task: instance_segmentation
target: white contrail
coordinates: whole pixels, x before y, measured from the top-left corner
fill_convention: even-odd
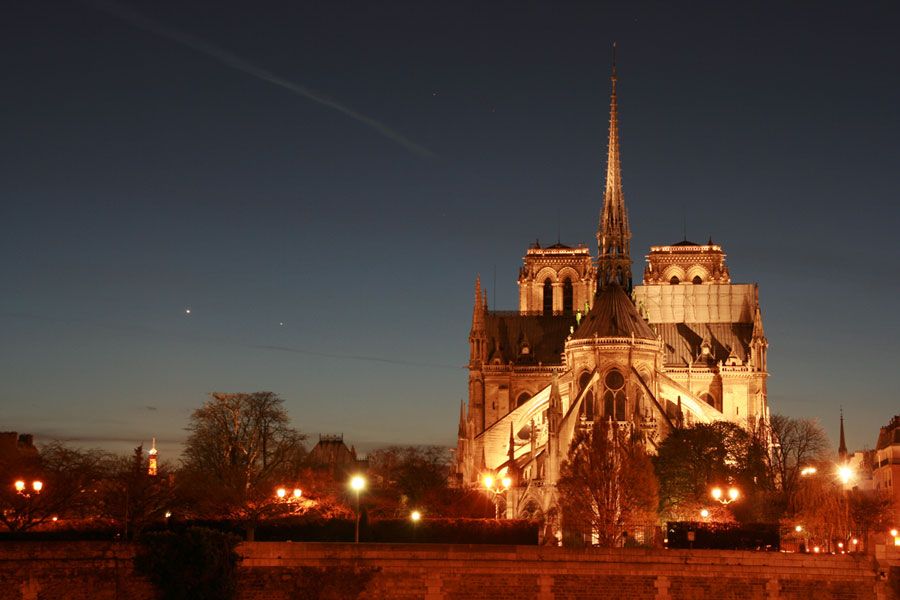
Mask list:
[[[431,151],[415,143],[376,120],[298,84],[280,77],[241,58],[224,49],[189,34],[170,27],[147,17],[131,9],[103,0],[87,0],[90,6],[127,22],[143,30],[165,37],[206,55],[234,69],[288,90],[300,96],[316,102],[340,112],[372,128],[384,136],[396,142],[417,155],[428,158],[435,156]]]

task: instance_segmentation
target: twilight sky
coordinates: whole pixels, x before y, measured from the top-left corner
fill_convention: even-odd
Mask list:
[[[819,419],[837,446],[838,410],[843,404],[850,450],[874,446],[879,427],[898,412],[900,173],[900,9],[892,2],[826,5],[635,2],[60,2],[49,0],[7,5],[0,20],[0,282],[0,428],[125,451],[156,435],[164,457],[178,454],[189,414],[212,392],[272,390],[284,398],[294,425],[308,434],[339,433],[362,450],[389,443],[455,444],[460,401],[466,394],[469,331],[475,275],[482,274],[494,308],[515,309],[520,258],[533,241],[588,243],[593,250],[604,185],[611,43],[617,41],[622,170],[637,281],[649,245],[710,238],[724,246],[733,282],[758,282],[769,349],[769,402],[772,412]]]

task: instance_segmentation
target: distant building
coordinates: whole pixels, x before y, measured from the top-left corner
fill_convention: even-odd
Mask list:
[[[896,480],[900,486],[900,414],[893,417],[887,426],[881,428],[876,445],[873,469],[873,482],[876,490],[888,490],[895,501],[900,498],[900,491],[892,484]]]
[[[358,460],[354,446],[348,448],[344,442],[343,435],[320,435],[318,442],[308,455],[307,462],[311,467],[328,471],[334,479],[350,472],[367,466],[367,460]]]
[[[12,463],[24,460],[39,460],[40,456],[38,451],[33,442],[33,435],[29,434],[19,434],[16,432],[0,432],[0,463]]]

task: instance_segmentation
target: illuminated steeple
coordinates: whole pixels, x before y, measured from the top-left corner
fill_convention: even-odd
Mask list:
[[[598,290],[615,282],[630,293],[632,289],[630,250],[630,240],[631,236],[622,187],[617,114],[616,86],[615,45],[613,44],[613,64],[608,153],[606,188],[603,209],[597,234],[598,244]]]
[[[148,454],[149,454],[149,458],[148,473],[149,476],[156,476],[158,473],[158,452],[155,446],[155,436],[152,442],[152,447]]]

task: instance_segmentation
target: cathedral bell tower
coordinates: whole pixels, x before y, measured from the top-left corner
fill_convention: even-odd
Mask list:
[[[633,288],[631,271],[630,246],[630,233],[627,210],[625,207],[621,176],[618,129],[616,90],[615,43],[613,49],[613,64],[607,171],[606,186],[603,209],[597,234],[598,244],[598,290],[613,283],[619,284],[629,295]]]

